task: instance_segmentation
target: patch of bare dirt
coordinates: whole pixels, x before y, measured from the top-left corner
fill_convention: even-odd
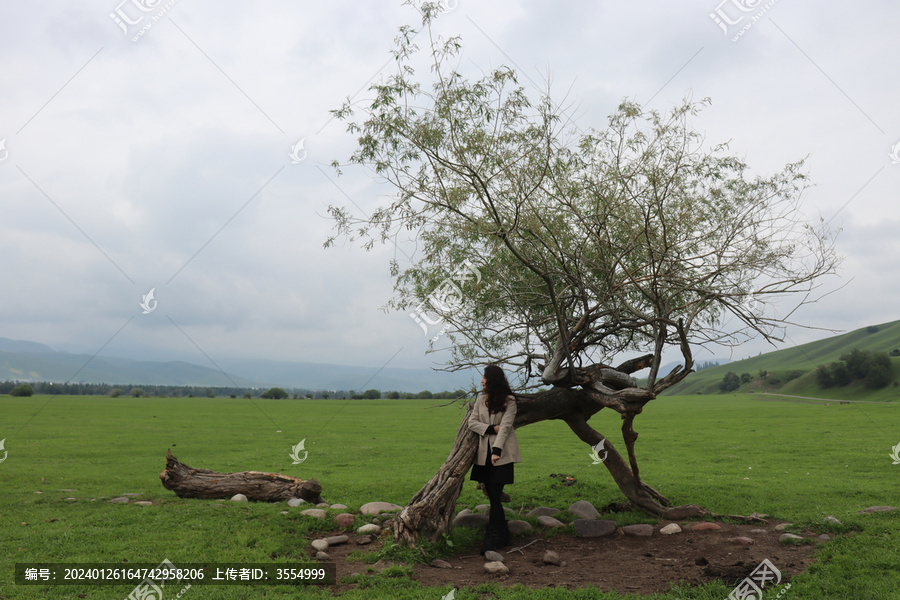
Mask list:
[[[765,525],[720,523],[720,530],[689,531],[690,523],[681,523],[684,532],[668,535],[659,534],[659,529],[666,524],[655,525],[653,536],[639,537],[618,534],[597,538],[583,538],[541,530],[514,537],[512,547],[501,550],[510,573],[490,576],[484,569],[485,558],[478,554],[479,546],[465,549],[448,561],[452,568],[437,568],[424,563],[415,565],[413,579],[427,586],[441,585],[459,588],[494,582],[505,586],[519,583],[529,587],[556,587],[577,588],[592,585],[603,591],[614,590],[620,593],[650,594],[668,591],[672,583],[693,586],[719,580],[730,586],[744,579],[766,558],[781,572],[783,582],[804,571],[813,560],[812,555],[820,542],[813,531],[803,533],[816,542],[801,545],[786,545],[779,542],[781,532],[773,530],[777,522],[771,521]],[[357,536],[351,532],[349,543],[329,548],[328,553],[337,565],[338,582],[343,577],[356,574],[365,575],[372,565],[346,561],[347,554],[355,550],[377,551],[383,541],[360,547],[355,543]],[[562,562],[561,566],[547,565],[541,561],[547,549],[556,552]],[[734,543],[730,538],[749,537],[754,543]],[[351,588],[354,584],[337,584],[334,591]],[[389,565],[377,564],[379,570]]]

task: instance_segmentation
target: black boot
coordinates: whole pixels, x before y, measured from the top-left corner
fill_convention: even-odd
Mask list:
[[[510,546],[511,542],[511,534],[508,526],[508,522],[504,520],[497,529],[495,533],[495,541],[496,549],[501,549]]]
[[[499,547],[497,546],[498,538],[496,528],[488,524],[485,530],[485,537],[480,552],[482,556],[488,551],[495,550]]]

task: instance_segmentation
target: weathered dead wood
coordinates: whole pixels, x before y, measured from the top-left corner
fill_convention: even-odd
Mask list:
[[[233,473],[220,473],[207,469],[196,469],[179,462],[169,449],[167,450],[166,467],[159,475],[164,488],[174,491],[180,498],[203,498],[208,499],[229,498],[239,493],[245,495],[249,500],[273,502],[299,498],[314,504],[321,502],[322,487],[315,479],[303,480],[299,478],[276,473],[249,471]]]
[[[418,541],[420,534],[427,536],[431,541],[436,541],[442,533],[448,533],[455,510],[456,500],[460,495],[466,476],[474,461],[478,446],[478,436],[468,429],[467,422],[475,404],[468,403],[466,412],[458,429],[455,441],[450,454],[433,478],[415,494],[408,504],[392,521],[393,539],[403,545],[414,546]]]

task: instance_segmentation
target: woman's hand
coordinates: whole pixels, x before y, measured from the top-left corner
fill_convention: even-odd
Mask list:
[[[492,465],[496,463],[500,458],[500,456],[496,455],[492,455],[491,458]]]

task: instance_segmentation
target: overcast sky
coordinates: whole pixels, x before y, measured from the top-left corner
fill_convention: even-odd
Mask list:
[[[394,248],[369,251],[345,242],[323,250],[332,226],[325,213],[329,203],[372,210],[391,192],[357,169],[338,178],[328,164],[348,158],[355,141],[328,112],[348,97],[364,101],[368,85],[392,70],[389,51],[399,25],[420,23],[416,9],[397,2],[248,2],[188,0],[63,1],[3,2],[0,6],[0,243],[3,289],[0,299],[0,336],[44,343],[63,350],[161,360],[184,359],[210,367],[210,359],[243,357],[397,367],[431,366],[426,340],[441,328],[433,325],[426,335],[407,314],[380,310],[392,293],[389,264]],[[900,63],[895,52],[900,3],[774,0],[586,2],[447,0],[437,32],[462,35],[466,65],[482,69],[506,64],[522,71],[521,83],[541,87],[547,80],[582,128],[600,127],[624,97],[665,112],[687,95],[713,102],[693,123],[711,144],[730,140],[731,150],[763,174],[805,156],[813,187],[805,196],[804,211],[843,229],[837,245],[845,258],[840,277],[822,282],[833,293],[792,317],[814,327],[847,330],[897,319],[900,294]],[[760,341],[717,355],[737,359],[772,349]],[[791,328],[786,346],[831,334]],[[139,303],[152,288],[154,310],[146,315]]]

